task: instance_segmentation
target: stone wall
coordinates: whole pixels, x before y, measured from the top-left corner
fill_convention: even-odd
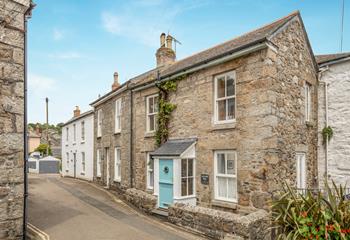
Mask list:
[[[269,228],[269,215],[265,210],[260,210],[244,216],[232,213],[202,207],[185,205],[183,204],[174,204],[169,209],[169,214],[168,218],[170,222],[183,227],[192,229],[213,239],[247,239],[256,240],[271,239],[271,236]]]
[[[105,148],[109,148],[109,180],[111,188],[123,191],[130,187],[130,121],[130,91],[126,91],[95,107],[94,116],[94,179],[101,184],[105,185],[107,181],[107,165],[105,153]],[[121,149],[121,181],[119,182],[114,181],[114,173],[115,163],[114,148],[119,146]],[[115,133],[115,101],[120,98],[122,99],[121,128],[121,133]],[[102,177],[96,177],[97,149],[100,149],[103,157],[101,169]],[[97,138],[97,111],[102,108],[102,136]]]
[[[30,4],[29,0],[18,1],[10,0],[1,0],[0,3],[0,239],[22,239],[24,188],[23,182],[24,180],[24,140],[23,142],[24,127],[23,123],[24,119],[24,26],[24,15]]]
[[[147,213],[151,213],[156,207],[157,203],[157,200],[156,196],[153,195],[145,192],[141,190],[138,190],[134,188],[132,188],[126,190],[124,195],[127,201],[131,203],[138,208],[143,211]]]
[[[304,34],[301,21],[297,18],[294,18],[291,23],[280,30],[271,40],[277,48],[276,54],[272,52],[270,60],[275,67],[275,73],[271,88],[275,97],[275,104],[273,108],[273,112],[277,119],[276,125],[273,129],[273,134],[276,138],[277,142],[276,148],[268,148],[268,157],[264,160],[268,163],[267,178],[270,192],[279,188],[282,181],[286,181],[296,188],[296,152],[302,152],[306,153],[307,176],[307,187],[316,187],[318,183],[317,180],[317,133],[318,101],[317,103],[318,87],[317,72],[313,60],[313,56],[308,47],[306,34]],[[312,104],[311,121],[305,122],[305,97],[304,86],[306,82],[311,84]]]
[[[350,61],[349,61],[328,66],[330,68],[324,72],[320,80],[326,82],[328,85],[328,123],[333,129],[334,135],[332,139],[330,140],[328,148],[328,175],[338,184],[347,184],[348,188],[350,185],[350,146],[349,142],[350,132],[350,127],[349,123],[350,115],[350,106],[349,102],[350,94]],[[325,166],[325,147],[322,136],[322,130],[326,125],[326,116],[325,109],[326,105],[325,100],[325,93],[324,84],[320,84],[319,91],[319,124],[318,128],[319,134],[319,139],[318,146],[319,154],[318,158],[319,162],[319,180],[321,186],[324,180]]]

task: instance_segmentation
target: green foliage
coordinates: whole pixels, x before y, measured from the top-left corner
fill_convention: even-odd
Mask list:
[[[329,125],[328,127],[324,127],[322,131],[323,140],[324,144],[327,140],[329,141],[333,136],[333,130]]]
[[[169,92],[173,92],[177,90],[177,85],[176,81],[177,81],[183,78],[183,77],[163,82],[162,82],[156,85],[161,90],[159,94],[158,107],[158,111],[157,122],[158,124],[156,134],[156,142],[157,146],[159,146],[168,139],[168,124],[171,117],[171,113],[173,112],[176,107],[176,105],[169,102],[168,98],[168,94]]]
[[[42,155],[46,155],[48,146],[48,144],[41,144],[33,151],[40,152]],[[49,155],[52,155],[52,152],[50,146],[48,150]]]
[[[278,231],[278,239],[339,239],[343,240],[350,239],[350,201],[344,198],[345,192],[345,188],[341,186],[337,187],[333,181],[333,188],[331,188],[326,181],[325,186],[325,193],[307,191],[306,195],[303,195],[290,188],[287,184],[284,185],[282,195],[277,199],[273,201],[272,210],[272,214],[274,226]]]
[[[47,129],[47,125],[45,122],[44,124],[38,123],[28,123],[28,128],[32,130],[35,130],[38,126],[40,130],[40,132],[42,132]],[[62,127],[63,123],[59,123],[56,125],[52,124],[50,125],[49,123],[48,128],[49,129],[56,131],[57,131],[60,135],[62,131]]]

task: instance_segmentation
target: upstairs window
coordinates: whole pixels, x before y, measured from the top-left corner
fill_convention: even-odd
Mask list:
[[[117,133],[121,131],[121,99],[117,99],[119,100],[116,100],[115,105],[115,133]]]
[[[85,139],[85,123],[83,120],[81,123],[81,140],[84,141]]]
[[[102,109],[99,109],[97,112],[97,137],[101,137],[102,133]]]
[[[311,120],[312,103],[311,95],[311,91],[312,87],[309,83],[305,83],[305,121],[308,122]]]
[[[156,95],[154,95],[147,97],[146,102],[147,113],[146,126],[147,124],[146,131],[149,132],[153,132],[156,130],[157,124],[157,118],[156,118],[158,111],[158,94]]]
[[[215,123],[229,123],[235,121],[236,109],[236,101],[235,72],[234,71],[219,75],[214,78],[215,96]]]
[[[66,140],[68,143],[69,139],[69,129],[67,126],[66,131]]]
[[[193,168],[193,159],[182,159],[181,162],[181,196],[190,196],[194,195],[194,179]]]
[[[76,141],[76,126],[77,125],[73,124],[73,136],[74,144]]]
[[[220,200],[231,202],[237,202],[237,168],[236,151],[216,151],[214,156],[215,176],[215,180],[214,184],[215,190],[215,199]]]
[[[115,159],[115,163],[114,180],[119,182],[120,180],[121,182],[121,149],[119,147],[115,147],[115,151],[114,155]]]

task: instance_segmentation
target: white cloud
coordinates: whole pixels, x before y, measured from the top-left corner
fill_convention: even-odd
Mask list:
[[[37,95],[42,95],[54,89],[55,85],[55,80],[52,78],[40,75],[34,74],[29,74],[28,77],[28,83],[29,91],[34,93]]]
[[[51,58],[60,59],[66,59],[64,60],[71,59],[77,59],[82,57],[79,53],[75,52],[60,52],[62,53],[57,53],[49,54],[50,59]]]
[[[102,24],[105,30],[108,32],[115,34],[120,34],[122,29],[120,21],[117,16],[114,15],[107,12],[103,12],[102,15]]]
[[[62,40],[64,37],[64,32],[61,30],[55,28],[53,31],[53,39],[57,41]]]

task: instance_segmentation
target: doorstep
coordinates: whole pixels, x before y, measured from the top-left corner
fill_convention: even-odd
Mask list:
[[[169,214],[168,215],[168,210],[166,209],[156,208],[158,209],[153,209],[152,212],[152,214],[167,218]]]

